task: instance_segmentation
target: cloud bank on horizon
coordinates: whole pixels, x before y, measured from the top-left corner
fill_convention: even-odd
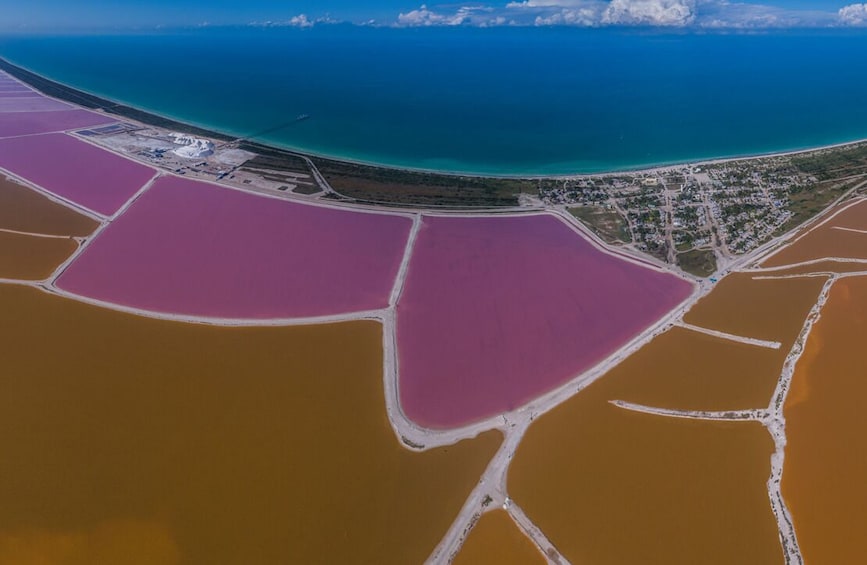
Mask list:
[[[826,10],[787,8],[774,5],[726,0],[512,0],[505,4],[483,3],[460,5],[450,4],[434,5],[422,4],[418,8],[399,13],[393,21],[371,20],[361,24],[400,27],[462,26],[490,27],[497,26],[566,26],[589,27],[620,26],[643,26],[710,29],[748,29],[814,27],[867,27],[867,3],[856,3],[845,6],[836,11]],[[312,26],[318,23],[334,23],[310,19],[302,14],[289,21],[274,25]]]

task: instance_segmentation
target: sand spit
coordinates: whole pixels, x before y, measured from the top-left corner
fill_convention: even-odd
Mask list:
[[[685,323],[680,323],[679,326],[689,330],[701,333],[722,339],[769,349],[777,350],[781,348],[782,344],[776,341],[769,341],[740,336],[728,333],[701,327]]]
[[[780,484],[784,468],[786,440],[786,421],[784,411],[785,402],[790,390],[793,376],[798,363],[803,353],[814,325],[819,319],[830,292],[837,279],[831,276],[825,283],[817,301],[810,312],[798,338],[788,356],[774,395],[768,408],[770,417],[766,425],[774,440],[776,449],[771,459],[771,476],[768,482],[769,495],[774,513],[777,518],[779,530],[787,565],[803,565],[803,559],[790,513],[780,489]]]
[[[611,400],[611,404],[623,409],[637,412],[675,418],[712,421],[746,421],[765,422],[768,417],[767,411],[763,409],[759,410],[745,410],[718,412],[712,411],[691,411],[668,409],[652,407],[627,402],[620,400]]]
[[[507,512],[501,509],[488,512],[482,516],[478,522],[472,529],[460,552],[452,562],[456,565],[527,565],[539,564],[544,565],[547,561],[530,539],[520,530]]]

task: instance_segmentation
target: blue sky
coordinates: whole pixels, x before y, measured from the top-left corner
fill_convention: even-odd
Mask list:
[[[152,29],[158,26],[235,25],[255,24],[308,26],[340,21],[362,24],[413,26],[436,25],[567,25],[582,26],[659,25],[699,29],[718,28],[803,27],[858,26],[867,25],[867,4],[841,0],[587,0],[484,0],[461,2],[426,0],[426,5],[412,0],[106,0],[0,0],[0,30],[37,31],[104,29]]]

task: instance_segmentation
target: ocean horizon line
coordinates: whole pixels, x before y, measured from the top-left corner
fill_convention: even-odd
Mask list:
[[[38,50],[29,45],[25,56],[10,54],[1,42],[3,57],[11,63],[45,79],[113,103],[229,137],[242,138],[261,145],[318,158],[378,168],[454,176],[500,178],[564,178],[620,174],[725,161],[753,159],[808,152],[864,142],[867,138],[857,121],[839,127],[836,122],[820,131],[793,118],[793,111],[776,117],[784,126],[779,132],[755,123],[755,130],[712,131],[695,121],[702,107],[679,109],[670,132],[656,124],[648,136],[648,131],[624,129],[640,116],[640,108],[613,125],[598,119],[595,131],[607,131],[608,137],[596,140],[592,133],[577,132],[574,122],[561,127],[527,121],[527,139],[520,139],[524,121],[512,123],[501,132],[487,132],[484,120],[469,123],[466,130],[449,130],[447,126],[463,127],[460,116],[448,117],[455,122],[430,133],[409,115],[402,129],[379,123],[378,108],[369,116],[364,112],[366,100],[355,101],[348,122],[342,122],[340,114],[307,107],[301,102],[274,105],[269,89],[282,82],[255,83],[256,74],[246,77],[248,92],[243,93],[244,105],[230,105],[207,94],[217,90],[207,81],[195,94],[202,102],[195,107],[162,92],[164,85],[148,85],[154,92],[125,87],[109,81],[102,86],[84,70],[67,63],[29,61]],[[275,114],[285,121],[288,115],[310,114],[311,119],[284,135],[250,135],[249,131],[262,131]],[[134,59],[131,72],[144,70],[150,82],[165,82],[168,89],[173,76],[170,69],[161,78],[156,67],[138,68]],[[411,138],[406,151],[400,136],[439,137],[426,145]],[[328,82],[312,84],[315,94],[330,95]],[[577,141],[588,145],[591,150],[567,149]],[[829,107],[819,111],[841,114],[844,108]],[[410,111],[416,102],[410,96],[402,110]],[[684,137],[694,137],[702,143],[685,143]],[[457,101],[444,101],[446,113]],[[793,125],[800,131],[788,136],[784,135]],[[121,54],[112,63],[128,64]],[[424,147],[440,147],[441,151],[424,152]],[[295,88],[296,77],[289,75],[290,88]],[[269,69],[277,75],[291,72],[287,70]],[[731,150],[712,152],[714,145]],[[345,55],[344,46],[331,54]],[[124,45],[131,39],[121,37],[116,40]],[[750,134],[764,131],[764,139]],[[743,143],[748,146],[738,151],[734,146]],[[187,81],[200,77],[193,71]],[[410,84],[410,94],[420,85]],[[714,118],[723,127],[723,117]],[[401,88],[400,76],[394,84]],[[267,113],[276,108],[281,114]],[[533,120],[529,114],[520,120]],[[342,147],[331,145],[337,139]],[[236,86],[229,80],[226,87]],[[377,133],[366,133],[374,127]],[[402,116],[396,120],[403,126]],[[399,151],[387,151],[392,146]]]

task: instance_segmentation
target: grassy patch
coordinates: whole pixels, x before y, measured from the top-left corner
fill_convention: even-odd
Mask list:
[[[812,175],[821,180],[837,179],[848,176],[867,172],[867,144],[860,144],[854,146],[820,151],[793,158],[791,163],[802,172]]]
[[[618,243],[627,243],[632,241],[629,232],[626,220],[616,211],[594,206],[569,207],[568,211],[577,219],[589,227],[606,242],[611,244]]]
[[[538,194],[538,182],[533,180],[492,178],[457,176],[392,169],[320,159],[314,159],[316,166],[335,191],[347,197],[369,202],[400,205],[498,207],[518,205],[519,194]]]
[[[715,272],[717,267],[715,254],[710,250],[691,250],[677,255],[677,262],[679,267],[686,272],[701,277],[707,277],[711,275]]]
[[[775,234],[780,235],[801,224],[825,210],[827,206],[861,181],[857,179],[846,182],[838,182],[830,181],[822,182],[807,188],[791,191],[789,195],[789,204],[788,209],[794,214],[789,220],[776,230]]]
[[[295,155],[285,154],[262,155],[258,155],[243,164],[243,168],[257,172],[263,171],[270,171],[292,173],[309,176],[310,178],[311,172],[304,159]]]
[[[298,185],[291,191],[296,194],[307,195],[311,195],[316,194],[321,192],[321,190],[318,186],[312,185]]]

